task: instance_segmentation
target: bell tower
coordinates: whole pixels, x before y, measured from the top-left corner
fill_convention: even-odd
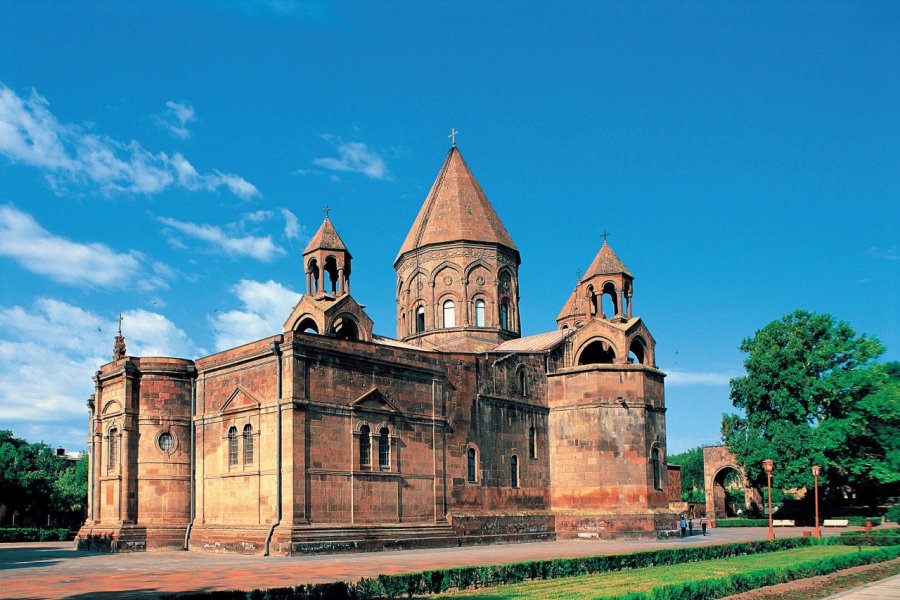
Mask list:
[[[337,297],[349,293],[349,287],[352,257],[328,217],[329,208],[325,207],[325,219],[307,246],[303,253],[306,277],[306,294],[315,297],[325,294]]]
[[[451,148],[399,252],[394,264],[397,275],[397,339],[428,348],[450,351],[482,352],[520,335],[518,273],[520,257],[515,244],[455,145]]]

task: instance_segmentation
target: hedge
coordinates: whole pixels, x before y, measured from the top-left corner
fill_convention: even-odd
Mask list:
[[[770,541],[744,542],[710,546],[687,547],[622,554],[534,561],[499,565],[454,568],[393,575],[380,575],[376,578],[364,578],[355,583],[312,584],[304,586],[245,591],[228,591],[165,595],[167,599],[266,600],[332,598],[350,600],[364,600],[380,597],[394,598],[442,592],[455,588],[462,590],[530,580],[561,578],[587,574],[617,571],[628,569],[702,561],[735,556],[770,552],[808,546],[822,542],[808,538],[784,538]]]
[[[733,519],[715,520],[716,527],[767,527],[769,523],[768,519],[735,518]]]
[[[0,543],[7,542],[33,542],[56,541],[69,541],[74,539],[76,532],[64,528],[54,529],[24,528],[0,528]]]
[[[648,593],[632,593],[605,597],[601,600],[710,600],[734,595],[763,587],[811,577],[829,574],[836,571],[866,564],[871,564],[891,560],[900,556],[900,545],[889,548],[825,558],[776,569],[761,569],[720,578],[657,587]]]
[[[885,546],[900,545],[900,530],[896,529],[889,529],[885,530],[877,530],[870,532],[844,532],[835,539],[835,543],[847,545],[868,546]]]

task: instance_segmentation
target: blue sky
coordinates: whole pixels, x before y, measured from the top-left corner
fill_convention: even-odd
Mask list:
[[[111,353],[117,315],[123,311],[130,354],[196,356],[278,332],[304,283],[300,253],[329,204],[334,223],[354,255],[353,290],[383,335],[394,336],[393,260],[448,149],[448,131],[459,129],[458,146],[520,249],[523,334],[553,330],[555,316],[599,247],[601,231],[636,278],[634,305],[657,339],[657,364],[667,372],[669,452],[718,441],[721,414],[729,409],[727,379],[741,373],[740,339],[797,307],[832,314],[888,344],[886,359],[900,360],[898,305],[900,254],[900,3],[570,3],[341,3],[274,0],[267,2],[1,2],[0,9],[0,427],[70,448],[84,447],[91,374]]]

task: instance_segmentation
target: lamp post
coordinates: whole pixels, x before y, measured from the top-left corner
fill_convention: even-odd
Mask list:
[[[815,498],[815,527],[814,538],[820,538],[821,536],[819,526],[819,512],[818,489],[818,482],[821,471],[821,467],[816,465],[817,466],[812,466],[812,473],[814,478]]]
[[[772,540],[775,538],[773,528],[772,497],[772,491],[771,478],[774,467],[774,461],[767,459],[763,461],[764,469],[767,475],[768,489],[768,503],[769,523],[768,540]]]

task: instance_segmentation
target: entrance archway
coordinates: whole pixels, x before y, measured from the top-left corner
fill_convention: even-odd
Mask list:
[[[706,497],[706,515],[713,527],[717,519],[722,519],[734,516],[738,509],[750,510],[761,505],[761,496],[757,488],[749,487],[746,474],[738,464],[736,459],[726,446],[708,446],[703,448],[705,493]]]

